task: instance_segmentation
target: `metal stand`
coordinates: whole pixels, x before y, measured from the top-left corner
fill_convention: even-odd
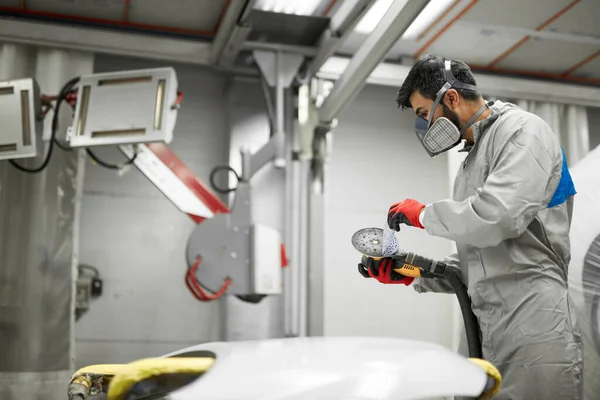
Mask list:
[[[230,214],[218,214],[198,225],[188,241],[187,260],[190,266],[196,262],[198,256],[203,257],[196,276],[198,281],[205,287],[213,292],[218,292],[226,278],[231,278],[231,283],[226,293],[241,296],[277,294],[281,292],[281,277],[277,283],[277,274],[264,273],[259,280],[257,269],[268,263],[261,259],[261,265],[254,265],[253,260],[265,256],[271,259],[275,251],[280,257],[280,233],[268,227],[255,224],[252,217],[252,194],[251,179],[260,170],[271,162],[277,168],[284,168],[286,164],[284,121],[284,101],[285,89],[289,87],[303,60],[302,56],[287,54],[256,51],[254,56],[268,86],[275,87],[275,131],[267,144],[253,154],[246,150],[242,150],[242,169],[240,179],[235,190],[235,199],[232,205]],[[265,279],[272,279],[272,283],[264,285]]]

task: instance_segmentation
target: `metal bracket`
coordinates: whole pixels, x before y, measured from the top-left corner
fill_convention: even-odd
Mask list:
[[[252,154],[246,151],[242,151],[242,179],[247,181],[259,170],[273,160],[276,168],[285,168],[284,112],[284,90],[290,87],[291,83],[304,59],[301,55],[278,52],[270,52],[257,50],[253,52],[255,60],[261,71],[268,85],[276,88],[276,97],[275,133],[271,138],[268,143],[255,153]]]
[[[304,56],[299,54],[285,53],[279,51],[275,52],[259,50],[255,50],[253,53],[254,58],[269,86],[283,89],[289,87],[304,60]]]
[[[260,150],[253,154],[245,150],[241,151],[242,161],[242,180],[249,181],[259,170],[273,160],[273,165],[277,168],[284,168],[286,163],[285,156],[285,143],[283,134],[276,134],[271,137],[268,143],[263,146]]]
[[[228,7],[216,36],[211,47],[211,62],[221,67],[231,67],[235,62],[235,60],[252,28],[248,21],[248,17],[255,4],[256,0],[233,0]]]

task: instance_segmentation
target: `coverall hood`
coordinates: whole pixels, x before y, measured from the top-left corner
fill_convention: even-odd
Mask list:
[[[472,125],[474,143],[472,144],[465,142],[464,148],[460,151],[468,151],[472,148],[474,144],[478,142],[482,133],[486,131],[499,117],[508,112],[512,110],[519,109],[515,104],[498,101],[494,101],[489,107],[490,113],[487,118],[477,122]]]

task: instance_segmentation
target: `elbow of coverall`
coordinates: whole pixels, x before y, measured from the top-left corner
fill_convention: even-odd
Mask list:
[[[453,294],[455,293],[453,289],[447,281],[443,278],[417,278],[413,283],[413,289],[418,293],[436,293]]]
[[[492,219],[488,221],[482,221],[481,225],[473,229],[471,233],[465,236],[469,239],[461,243],[480,248],[496,247],[506,240],[519,237],[525,230],[530,223],[526,223],[525,212],[520,215],[515,215],[506,209],[501,209],[496,219]],[[461,242],[458,238],[456,242]],[[531,222],[531,217],[528,221]]]
[[[453,210],[445,210],[446,203],[437,208],[436,203],[425,211],[425,229],[429,234],[452,240],[460,244],[473,246],[478,248],[495,247],[508,239],[515,238],[521,235],[528,225],[527,221],[532,221],[527,216],[532,214],[530,210],[524,210],[516,212],[496,203],[492,208],[488,203],[480,211],[476,200],[470,201],[463,207],[458,207],[459,212],[453,216]],[[443,218],[442,214],[450,217]]]

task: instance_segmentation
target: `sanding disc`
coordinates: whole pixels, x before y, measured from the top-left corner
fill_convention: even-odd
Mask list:
[[[372,257],[381,257],[383,250],[383,230],[379,228],[364,228],[353,234],[351,241],[354,248],[364,255]]]
[[[395,235],[393,231],[386,232],[380,228],[365,228],[356,232],[352,237],[352,244],[361,254],[372,257],[383,257],[395,254],[398,250],[398,243]]]

